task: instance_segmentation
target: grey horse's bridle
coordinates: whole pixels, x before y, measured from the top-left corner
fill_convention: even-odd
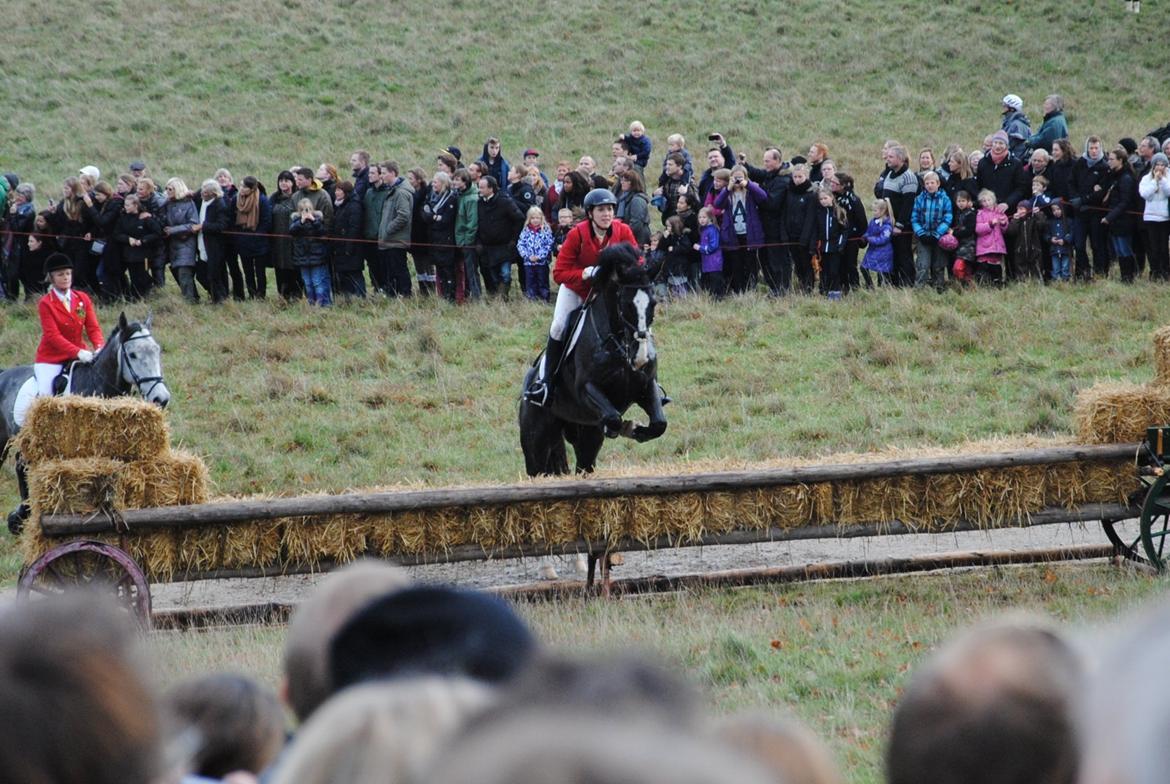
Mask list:
[[[135,370],[133,364],[127,355],[127,345],[136,340],[151,338],[151,333],[145,330],[141,330],[132,336],[123,340],[119,348],[119,374],[124,380],[127,370],[139,392],[144,399],[148,399],[148,395],[153,392],[157,385],[165,381],[164,376],[139,376]],[[147,390],[143,388],[143,384],[151,384]]]

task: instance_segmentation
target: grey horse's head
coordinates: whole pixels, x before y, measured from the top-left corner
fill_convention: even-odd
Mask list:
[[[161,347],[151,333],[152,315],[148,315],[144,322],[128,322],[124,312],[120,314],[117,330],[119,339],[118,370],[123,381],[131,387],[137,389],[144,399],[163,408],[170,402],[171,394],[164,380],[161,359]]]

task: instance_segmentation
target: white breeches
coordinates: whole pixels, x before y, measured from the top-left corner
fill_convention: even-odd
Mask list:
[[[575,292],[567,286],[561,285],[558,290],[550,332],[552,339],[560,340],[564,339],[570,313],[583,303],[583,299]]]
[[[36,381],[37,391],[37,396],[52,396],[52,384],[54,380],[60,373],[63,367],[61,364],[39,363],[35,363],[33,367]]]

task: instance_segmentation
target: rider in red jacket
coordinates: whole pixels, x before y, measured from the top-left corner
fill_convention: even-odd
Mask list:
[[[71,289],[73,264],[66,254],[54,253],[46,259],[45,270],[52,285],[37,305],[42,328],[42,337],[36,353],[34,368],[38,396],[52,395],[52,383],[64,364],[75,359],[84,362],[91,362],[105,342],[92,301],[85,293]],[[85,337],[89,339],[92,349],[86,348]]]
[[[630,227],[614,217],[616,199],[611,191],[598,188],[590,191],[583,200],[587,218],[570,230],[555,263],[553,278],[559,285],[547,347],[538,372],[524,398],[537,405],[544,405],[550,400],[554,377],[565,347],[564,340],[569,314],[583,303],[591,291],[593,278],[601,251],[607,247],[625,242],[637,248],[638,243]]]

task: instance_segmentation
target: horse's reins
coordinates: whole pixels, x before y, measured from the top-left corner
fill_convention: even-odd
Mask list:
[[[119,373],[121,374],[128,370],[131,377],[141,396],[145,399],[155,388],[159,384],[166,380],[161,376],[139,376],[126,355],[127,345],[131,342],[152,337],[149,331],[141,331],[122,341],[119,348]],[[150,382],[150,388],[144,391],[143,384]]]

